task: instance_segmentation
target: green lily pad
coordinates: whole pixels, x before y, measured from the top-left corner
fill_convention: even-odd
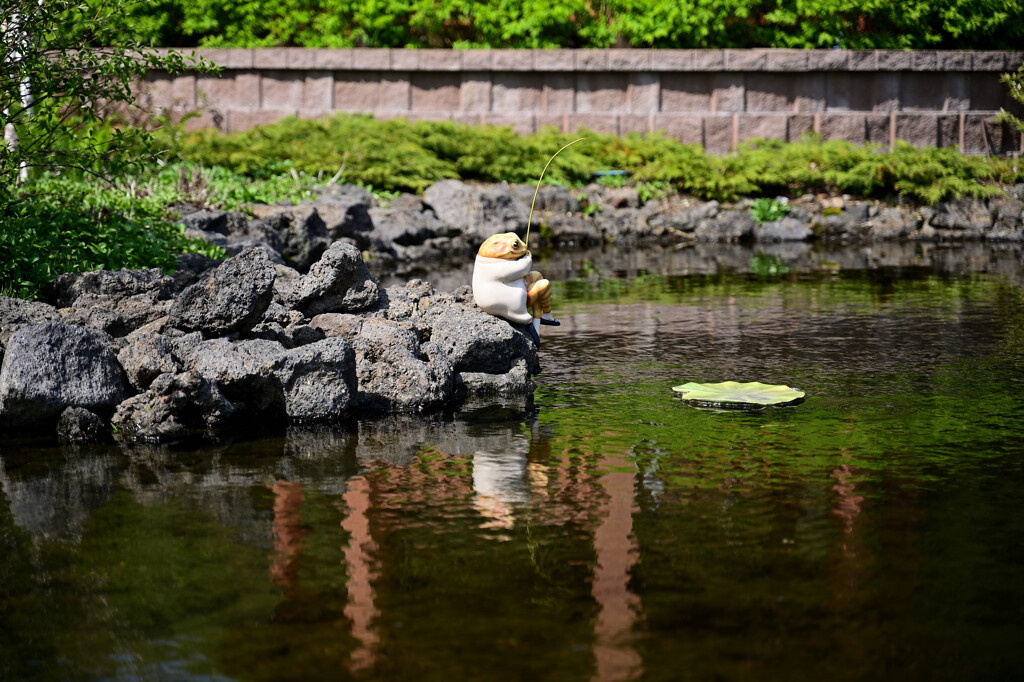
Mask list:
[[[725,381],[727,382],[703,384],[691,382],[671,388],[685,402],[693,406],[732,409],[759,409],[769,406],[793,405],[802,402],[806,392],[783,385],[771,385],[758,382],[743,382]]]

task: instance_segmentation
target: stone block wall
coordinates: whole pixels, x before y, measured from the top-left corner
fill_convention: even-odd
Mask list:
[[[581,127],[608,133],[662,131],[687,143],[700,143],[714,153],[724,153],[741,141],[755,137],[794,140],[809,131],[858,143],[869,141],[889,145],[899,138],[917,145],[955,146],[970,154],[1018,154],[1023,150],[1020,134],[992,120],[1002,107],[1019,112],[998,75],[1015,70],[1024,60],[1024,52],[784,50],[448,50],[267,48],[198,50],[198,54],[224,67],[221,76],[151,74],[139,97],[146,108],[180,113],[201,112],[188,125],[234,131],[272,122],[289,114],[313,119],[337,112],[366,112],[380,118],[401,117],[511,126],[525,134],[549,125],[570,133]]]

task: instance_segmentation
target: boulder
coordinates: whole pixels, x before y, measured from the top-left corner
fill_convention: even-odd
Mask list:
[[[802,241],[810,238],[814,235],[808,225],[794,218],[786,217],[779,221],[769,221],[755,226],[753,234],[756,241],[761,242],[773,242]]]
[[[694,232],[696,239],[701,241],[724,242],[737,242],[746,240],[753,236],[756,223],[748,211],[723,211],[718,213],[713,217],[709,217],[701,220]]]
[[[379,295],[377,282],[370,274],[356,246],[336,241],[310,269],[309,273],[300,277],[288,297],[288,304],[311,318],[324,312],[355,312],[369,308],[378,302]]]
[[[85,328],[52,322],[21,328],[9,339],[0,373],[0,420],[8,424],[26,426],[52,424],[67,407],[79,407],[102,414],[111,412],[128,394],[128,381],[113,352]]]
[[[437,309],[428,319],[431,332],[430,339],[446,354],[456,372],[481,372],[493,374],[502,374],[508,372],[519,358],[524,358],[531,368],[538,369],[536,351],[524,332],[519,330],[507,321],[481,311],[459,306],[448,306]]]
[[[280,405],[280,394],[270,365],[287,350],[277,341],[255,339],[231,342],[226,339],[213,339],[203,341],[190,350],[185,350],[185,344],[178,344],[178,352],[184,370],[194,372],[213,385],[230,401],[239,408],[245,408],[249,417],[253,417]]]
[[[67,444],[75,444],[98,443],[110,437],[109,430],[104,419],[89,410],[79,407],[69,407],[60,414],[57,425],[57,436],[60,443]]]
[[[433,343],[421,344],[413,333],[390,321],[367,319],[363,324],[360,333],[352,343],[355,352],[359,406],[365,409],[392,411],[430,408],[440,405],[453,397],[454,375],[448,356]]]
[[[288,264],[303,273],[321,257],[332,241],[324,221],[321,217],[316,206],[304,204],[297,206],[270,206],[254,205],[249,207],[256,216],[264,221],[280,236],[281,244],[280,252]]]
[[[171,341],[161,334],[143,332],[132,335],[125,347],[120,350],[117,357],[133,389],[138,392],[145,391],[156,377],[165,373],[178,373],[181,369],[181,363],[175,355]]]
[[[46,303],[22,300],[22,299],[0,296],[0,348],[6,345],[12,335],[21,328],[53,321],[58,321],[61,317],[57,309]]]
[[[216,386],[195,372],[186,372],[177,374],[162,374],[154,380],[147,391],[119,404],[112,420],[118,438],[131,442],[169,442],[185,438],[190,430],[223,426],[231,422],[238,414],[237,408],[221,394]]]
[[[267,309],[273,297],[273,286],[276,275],[274,266],[263,249],[251,249],[225,261],[213,270],[203,274],[199,280],[184,290],[174,301],[169,311],[170,325],[186,331],[199,331],[208,336],[221,336],[251,329]]]
[[[516,360],[513,366],[508,372],[501,374],[496,374],[484,372],[457,372],[455,382],[457,390],[481,396],[488,395],[522,394],[534,390],[534,385],[526,359],[521,358]]]
[[[335,420],[347,414],[355,398],[357,386],[355,356],[352,346],[346,340],[339,338],[328,338],[284,353],[271,362],[270,369],[279,385],[287,418],[294,422],[302,422]]]
[[[489,236],[496,233],[524,231],[529,215],[529,207],[516,200],[506,185],[471,186],[458,180],[443,180],[429,187],[424,193],[424,201],[431,207],[443,223],[460,231],[478,245]]]
[[[101,270],[79,273],[69,273],[61,275],[55,280],[53,285],[55,300],[58,307],[74,307],[77,300],[85,295],[110,297],[111,300],[118,300],[140,295],[147,295],[155,300],[168,300],[176,289],[172,278],[165,275],[157,268],[139,270],[125,270],[113,271]]]

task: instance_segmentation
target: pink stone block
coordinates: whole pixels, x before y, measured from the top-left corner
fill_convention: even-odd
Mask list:
[[[380,74],[376,72],[357,72],[351,73],[339,72],[334,75],[334,109],[345,111],[373,111],[378,108],[380,100]]]
[[[806,50],[776,49],[767,50],[767,70],[772,71],[795,72],[805,72],[808,68],[811,52]]]
[[[938,60],[938,52],[931,50],[922,50],[913,52],[913,70],[918,71],[934,71],[939,69]]]
[[[819,115],[819,131],[824,139],[839,139],[862,144],[866,138],[866,123],[864,114],[850,113],[825,113]]]
[[[851,51],[845,50],[813,50],[808,55],[808,67],[810,70],[825,71],[847,71],[851,69],[850,61]]]
[[[462,52],[449,49],[425,49],[416,51],[420,53],[419,68],[423,70],[450,71],[458,71],[462,69]]]
[[[492,68],[492,50],[467,50],[460,52],[461,58],[461,68],[468,71],[490,71]]]
[[[379,106],[381,110],[408,111],[412,105],[411,83],[408,73],[398,72],[382,74],[380,85],[380,102]],[[457,88],[457,78],[449,94],[457,102],[458,93]],[[421,97],[420,103],[427,109],[438,108],[427,105],[426,99]]]
[[[316,69],[349,70],[352,68],[352,50],[348,49],[321,49],[316,51],[314,59],[314,65]]]
[[[960,122],[961,116],[958,114],[949,114],[937,116],[938,131],[938,145],[941,147],[960,147]]]
[[[247,130],[259,126],[270,125],[284,117],[297,115],[297,109],[269,109],[257,111],[229,111],[227,119],[227,131],[232,132]]]
[[[390,68],[398,70],[417,70],[420,68],[421,56],[421,51],[416,49],[393,49],[391,52],[391,59]]]
[[[761,49],[725,49],[725,70],[732,71],[763,71],[767,69],[768,63],[768,51]]]
[[[658,75],[651,72],[629,73],[628,92],[629,112],[633,114],[646,114],[658,112],[660,103],[660,79]]]
[[[744,75],[738,74],[725,73],[712,75],[711,82],[712,89],[711,98],[711,112],[742,112],[745,104]]]
[[[542,95],[544,86],[544,74],[531,73],[499,72],[494,74],[491,98],[491,109],[496,112],[534,112],[543,109]]]
[[[481,116],[484,124],[489,125],[513,128],[517,133],[524,134],[530,134],[537,131],[535,117],[531,114],[526,114],[522,115],[490,112]]]
[[[578,71],[606,71],[608,68],[608,54],[606,50],[586,49],[581,49],[576,51],[576,62]]]
[[[576,55],[575,51],[566,49],[542,49],[534,51],[534,68],[539,71],[572,71],[576,70]]]
[[[1021,151],[1021,136],[1005,124],[998,124],[994,122],[992,114],[969,114],[965,116],[964,127],[965,153],[995,155]]]
[[[826,107],[826,89],[827,77],[825,73],[809,72],[800,75],[796,83],[796,96],[794,104],[795,111],[809,113],[824,111]]]
[[[456,112],[452,114],[452,120],[457,123],[474,126],[479,125],[483,125],[483,115],[480,113]]]
[[[827,74],[826,81],[826,111],[869,111],[873,104],[873,74],[860,72],[836,72]]]
[[[333,74],[329,72],[315,71],[307,71],[304,84],[302,106],[307,109],[314,110],[329,110],[333,108],[334,83]]]
[[[692,50],[672,49],[660,49],[651,51],[651,67],[653,71],[691,71],[694,67],[694,54]]]
[[[717,72],[725,69],[725,50],[693,50],[691,52],[693,63],[692,67],[694,71],[713,71]]]
[[[877,144],[886,146],[891,144],[892,134],[892,122],[894,114],[867,114],[865,117],[866,141]]]
[[[302,101],[304,85],[304,74],[301,72],[281,70],[264,70],[261,87],[261,108],[269,110],[280,109],[298,108],[298,104]]]
[[[352,65],[352,69],[357,70],[389,70],[391,67],[390,54],[390,49],[364,48],[356,48],[351,51]]]
[[[628,75],[619,73],[582,73],[577,75],[577,86],[575,110],[579,112],[605,112],[626,113],[628,109],[627,91],[628,87]]]
[[[654,130],[663,132],[667,136],[680,141],[685,144],[704,144],[703,131],[703,117],[699,115],[669,113],[671,114],[662,113],[652,116],[652,125]]]
[[[619,134],[624,135],[631,133],[638,133],[645,134],[653,131],[653,114],[624,114],[619,117]]]
[[[711,110],[712,78],[709,74],[693,73],[665,73],[661,75],[660,100],[660,108],[662,112],[702,112]]]
[[[230,109],[234,107],[235,87],[234,74],[229,73],[220,78],[200,76],[195,79],[195,97],[194,104],[202,107],[215,106]],[[187,104],[187,92],[182,92],[183,97],[177,97],[179,91],[175,89],[176,98]]]
[[[568,114],[539,113],[534,116],[538,131],[545,128],[553,128],[562,133],[569,133],[568,120]]]
[[[899,111],[904,105],[902,98],[904,96],[903,73],[876,73],[873,82],[872,105],[870,109],[874,112],[880,112]],[[915,82],[917,78],[932,76],[931,72],[930,73],[913,74]]]
[[[934,114],[922,113],[902,113],[895,115],[895,135],[896,139],[907,141],[916,146],[936,146],[938,142],[938,125],[937,118]]]
[[[914,53],[909,51],[879,50],[876,55],[877,67],[879,71],[908,71],[913,68],[914,58]]]
[[[463,72],[460,89],[460,109],[465,112],[485,112],[491,110],[491,95],[492,85],[488,74],[476,72]]]
[[[171,91],[174,105],[190,108],[195,106],[197,102],[197,78],[192,75],[183,75],[174,78],[171,85]],[[216,79],[209,77],[203,77],[203,83],[216,81]]]
[[[584,129],[593,131],[598,133],[613,134],[619,134],[619,116],[615,114],[605,113],[579,113],[575,114],[568,114],[567,119],[568,127],[570,132],[576,132]]]
[[[492,50],[492,67],[494,71],[529,71],[533,69],[533,52],[530,50]]]
[[[791,142],[795,142],[800,140],[804,136],[814,132],[814,116],[809,114],[794,114],[787,117],[787,140]]]
[[[312,49],[296,47],[298,48],[285,48],[286,66],[290,69],[310,69],[315,68],[316,50]]]
[[[440,110],[451,111],[459,109],[461,80],[459,73],[433,72],[421,72],[412,74],[411,95],[411,109],[415,111],[436,111]],[[384,108],[402,108],[394,104]]]
[[[146,80],[141,83],[138,89],[137,100],[143,108],[149,111],[156,111],[174,106],[173,85],[173,80],[168,73],[162,72],[150,72]]]
[[[573,112],[575,105],[575,89],[576,75],[568,73],[545,73],[544,78],[543,109],[548,112]]]
[[[1006,57],[1008,53],[993,51],[975,51],[973,54],[973,62],[972,66],[974,71],[1003,71],[1007,70]]]
[[[940,51],[936,53],[937,59],[937,69],[945,71],[970,71],[972,67],[972,60],[971,53],[960,51]]]
[[[1007,87],[999,81],[996,73],[975,73],[970,76],[970,101],[972,110],[990,110],[995,111],[1001,108],[1008,108],[1012,106],[1007,95]]]
[[[285,69],[287,66],[287,53],[289,48],[261,48],[253,50],[253,67],[259,69]]]
[[[612,71],[650,71],[652,55],[650,50],[640,49],[610,49],[608,52],[608,68]]]
[[[739,141],[760,138],[770,140],[786,140],[787,134],[788,115],[784,114],[739,114],[738,119],[737,133]]]
[[[747,76],[745,91],[745,112],[784,112],[796,110],[796,87],[799,80],[790,74],[763,73],[752,73]]]
[[[237,71],[234,76],[234,91],[230,104],[232,109],[258,109],[261,105],[261,75],[259,71]]]
[[[853,71],[874,71],[878,69],[877,51],[868,50],[863,51],[857,50],[853,50],[848,52],[849,58],[849,69]]]
[[[736,123],[733,115],[705,115],[703,119],[704,129],[704,137],[703,144],[708,153],[721,154],[729,152],[734,148],[736,140]]]
[[[203,111],[198,116],[191,118],[185,122],[185,130],[189,132],[211,128],[219,130],[221,132],[227,132],[227,118],[222,114],[215,111]]]

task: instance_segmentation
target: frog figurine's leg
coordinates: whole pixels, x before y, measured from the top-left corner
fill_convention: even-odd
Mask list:
[[[539,324],[556,325],[561,324],[551,315],[551,284],[549,280],[543,278],[540,272],[532,271],[525,276],[527,287],[527,305],[535,320],[535,326]]]

